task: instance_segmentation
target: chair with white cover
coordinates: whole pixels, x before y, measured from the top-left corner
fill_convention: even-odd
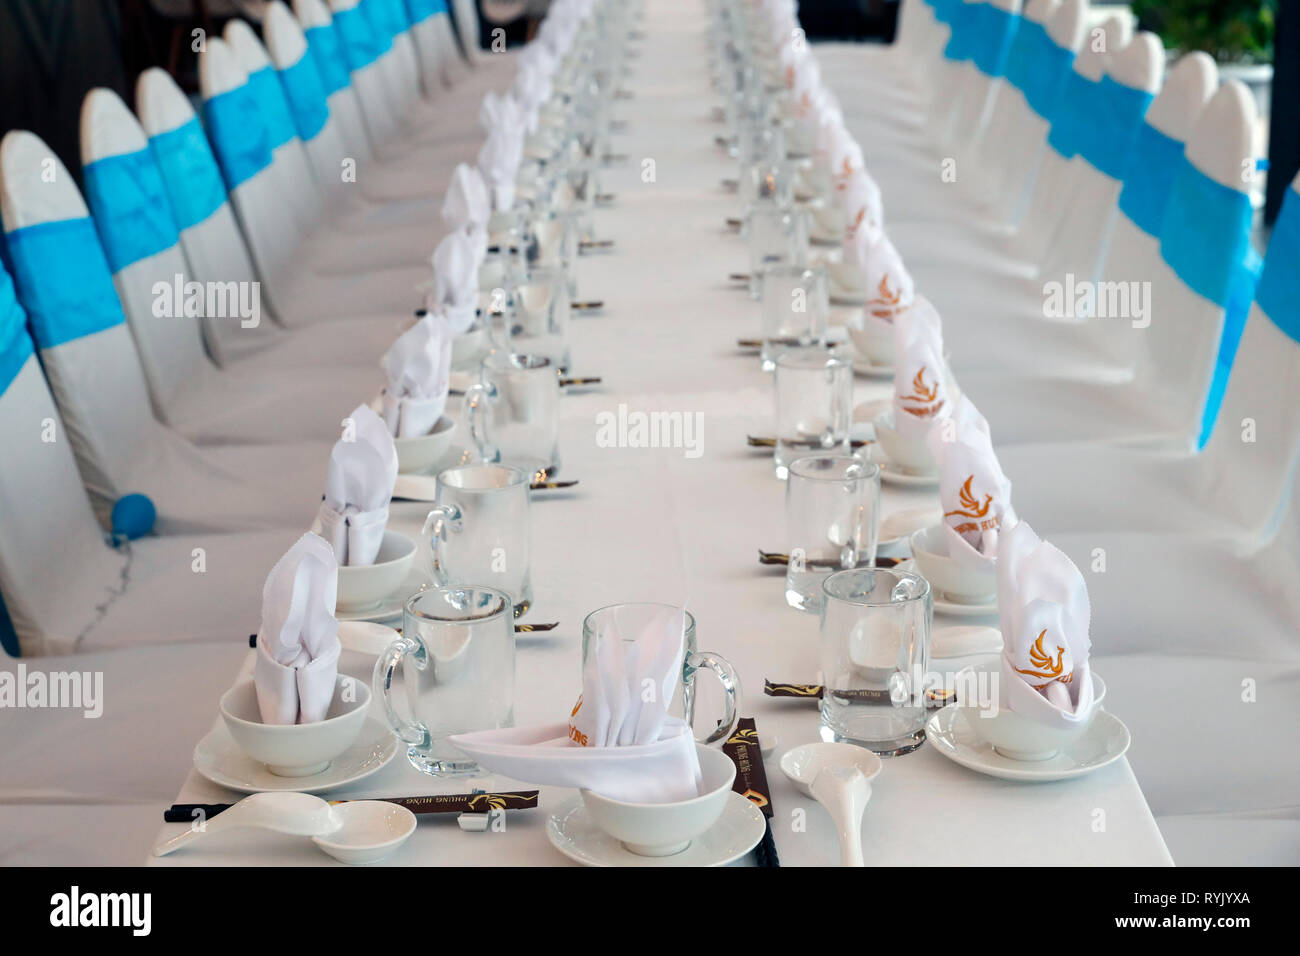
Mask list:
[[[1235,338],[1234,328],[1249,306],[1251,209],[1248,182],[1243,182],[1242,170],[1255,162],[1255,107],[1250,92],[1238,82],[1225,82],[1200,114],[1174,178],[1161,226],[1160,257],[1141,271],[1110,273],[1107,287],[1097,286],[1094,295],[1106,297],[1106,313],[1136,322],[1138,297],[1148,305],[1132,380],[1120,384],[1103,385],[1035,379],[962,378],[963,385],[996,429],[1001,444],[1085,440],[1129,441],[1194,449],[1200,440],[1225,333]],[[1067,285],[1058,291],[1062,300],[1071,293]]]
[[[429,223],[438,219],[435,199],[440,179],[427,166],[406,170],[380,169],[366,147],[364,155],[358,155],[343,126],[333,114],[317,64],[302,28],[282,0],[273,0],[267,6],[265,26],[266,51],[279,76],[299,136],[330,210],[346,218],[345,231],[384,229],[389,231],[401,225],[423,227],[427,244]],[[394,240],[411,248],[413,236],[401,234]],[[385,187],[387,199],[373,187]]]
[[[459,81],[465,72],[467,62],[462,56],[457,46],[450,15],[444,0],[405,0],[411,23],[411,35],[419,57],[425,92],[432,98]]]
[[[150,497],[158,514],[154,529],[163,534],[307,526],[314,513],[330,445],[324,442],[265,445],[237,445],[200,449],[155,418],[136,346],[126,325],[105,255],[85,204],[70,174],[37,136],[27,131],[10,131],[0,143],[0,205],[18,298],[25,308],[42,363],[86,488],[103,525],[108,528],[114,503],[130,492]]]
[[[289,440],[330,440],[338,435],[338,423],[352,407],[376,394],[383,381],[378,367],[328,367],[290,371],[274,362],[274,352],[222,368],[213,363],[204,348],[203,328],[211,328],[214,341],[236,336],[261,319],[251,288],[221,282],[211,296],[200,286],[193,311],[181,293],[191,280],[160,173],[140,124],[116,93],[103,88],[90,91],[82,105],[81,142],[86,194],[143,367],[158,418],[195,441],[274,442]],[[226,331],[215,328],[223,323],[235,327]]]
[[[199,57],[199,74],[206,130],[254,262],[265,283],[277,315],[289,322],[301,314],[290,302],[304,285],[315,285],[335,303],[327,315],[361,315],[390,312],[409,315],[419,302],[415,287],[428,279],[428,267],[416,266],[375,270],[349,275],[311,275],[322,270],[307,247],[293,208],[282,198],[283,180],[275,164],[255,95],[231,48],[218,38],[210,38]],[[322,254],[326,260],[337,255],[337,248],[326,248]],[[386,322],[383,337],[392,331]]]
[[[82,483],[66,429],[48,388],[9,275],[0,266],[0,440],[7,452],[0,459],[0,506],[4,527],[0,539],[0,593],[18,638],[21,656],[62,654],[140,644],[185,641],[232,641],[256,627],[264,576],[298,532],[284,530],[242,534],[214,534],[140,538],[114,549],[108,544]]]
[[[1107,237],[1116,209],[1127,159],[1148,108],[1161,87],[1166,57],[1161,39],[1151,32],[1140,32],[1127,45],[1107,58],[1097,97],[1098,122],[1093,134],[1082,141],[1079,152],[1070,159],[1064,204],[1039,264],[1039,276],[1062,279],[1067,273],[1088,281],[1097,279]]]

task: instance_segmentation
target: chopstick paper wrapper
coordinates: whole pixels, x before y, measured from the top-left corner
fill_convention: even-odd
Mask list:
[[[529,809],[538,807],[538,790],[496,793],[454,794],[405,797],[375,798],[382,801],[394,803],[405,807],[416,814],[445,813],[487,813],[494,810]],[[209,819],[229,808],[233,804],[174,804],[164,812],[164,822],[189,823],[197,819]],[[335,804],[350,802],[346,800],[329,801]]]
[[[764,815],[766,824],[765,835],[755,849],[756,862],[763,867],[780,867],[779,858],[774,844],[771,823],[774,811],[754,719],[741,717],[738,722],[736,730],[721,748],[737,766],[737,773],[733,790],[752,802]]]
[[[764,685],[764,696],[784,698],[799,698],[821,700],[826,692],[823,685],[809,684],[775,683],[765,678]],[[886,689],[845,689],[831,691],[832,696],[837,700],[850,702],[879,703],[892,703],[890,691]],[[936,709],[956,702],[956,694],[955,690],[939,689],[932,689],[926,692],[926,705],[928,709]]]
[[[759,564],[766,565],[788,566],[789,558],[787,554],[776,552],[765,552],[759,548]],[[813,569],[826,569],[841,570],[841,564],[837,561],[811,559],[813,560],[805,560],[805,567]],[[890,568],[902,562],[905,558],[877,556],[875,566],[877,568]]]

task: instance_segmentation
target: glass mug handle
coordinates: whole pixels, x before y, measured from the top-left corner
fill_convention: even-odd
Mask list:
[[[486,424],[487,406],[498,394],[495,386],[479,382],[467,389],[465,400],[465,411],[473,450],[483,462],[497,462],[500,458],[500,450],[491,443]]]
[[[392,642],[376,662],[372,678],[372,689],[375,696],[381,701],[386,721],[403,742],[414,747],[427,749],[431,740],[428,729],[416,719],[414,705],[417,695],[413,682],[407,686],[407,697],[413,719],[407,723],[397,711],[391,697],[391,686],[394,674],[408,654],[419,670],[424,670],[428,662],[423,643],[409,638],[403,637]]]
[[[735,730],[739,720],[740,690],[740,682],[735,668],[726,658],[712,652],[701,651],[692,653],[688,656],[688,665],[696,671],[692,676],[692,686],[688,688],[690,699],[687,710],[687,720],[693,718],[694,678],[700,669],[708,669],[717,677],[723,689],[725,701],[723,719],[712,733],[702,738],[698,738],[700,743],[708,745],[729,738]]]
[[[445,564],[443,548],[447,541],[449,532],[461,532],[463,528],[461,509],[453,504],[435,506],[429,512],[420,533],[420,545],[429,578],[435,587],[449,587],[449,578],[442,569]]]

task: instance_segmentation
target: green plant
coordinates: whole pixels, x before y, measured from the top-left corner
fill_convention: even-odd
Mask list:
[[[1131,6],[1140,23],[1160,35],[1166,47],[1183,52],[1198,50],[1208,53],[1221,63],[1252,62],[1271,62],[1273,57],[1273,39],[1278,0],[1133,0]]]

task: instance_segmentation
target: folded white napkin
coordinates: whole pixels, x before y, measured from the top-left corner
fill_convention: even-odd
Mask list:
[[[842,249],[842,261],[861,270],[868,295],[865,314],[883,323],[891,323],[895,315],[911,306],[915,296],[914,283],[898,252],[884,231],[865,221],[848,225]]]
[[[477,317],[478,301],[478,272],[480,264],[475,238],[464,232],[452,232],[443,238],[432,255],[431,262],[434,274],[433,288],[426,298],[427,310],[444,318],[452,333],[459,335],[469,330]]]
[[[488,770],[531,783],[588,789],[614,799],[645,802],[675,802],[699,795],[701,775],[692,731],[682,720],[667,716],[667,708],[683,669],[682,611],[667,609],[636,635],[623,633],[617,618],[597,633],[584,670],[582,692],[567,724],[554,724],[541,727],[486,731],[453,736],[450,740]]]
[[[351,414],[343,436],[332,448],[326,480],[325,495],[319,514],[323,537],[332,545],[339,564],[352,566],[373,564],[381,546],[398,466],[397,455],[392,435],[384,419],[366,405],[360,405]]]
[[[843,212],[846,225],[845,246],[865,230],[870,238],[883,230],[883,204],[879,186],[863,169],[856,169],[850,174],[836,178],[834,184],[838,203]]]
[[[944,359],[941,323],[937,312],[923,296],[916,296],[912,307],[896,314],[893,323],[894,384],[893,405],[896,430],[909,438],[924,439],[935,422],[948,417],[953,411]]]
[[[257,636],[254,684],[262,721],[268,724],[312,723],[324,719],[333,698],[341,649],[335,612],[338,566],[332,546],[320,536],[310,532],[302,536],[274,565],[264,584],[261,626]]]
[[[997,560],[999,614],[1004,643],[1001,665],[1000,704],[1023,716],[1064,729],[1084,718],[1091,709],[1094,696],[1089,664],[1090,642],[1090,607],[1085,582],[1079,570],[1063,552],[1039,538],[1023,520],[1000,535]]]
[[[489,133],[477,156],[477,166],[489,188],[494,211],[507,212],[513,207],[515,196],[515,183],[522,155],[524,130],[518,128],[506,127],[497,127]]]
[[[453,334],[446,318],[440,313],[428,313],[396,340],[381,360],[389,382],[383,394],[383,416],[390,433],[397,437],[408,438],[428,435],[444,412],[448,396]]]
[[[491,214],[491,206],[486,183],[478,169],[465,163],[459,163],[454,170],[441,211],[443,221],[452,231],[465,233],[469,237],[471,247],[474,251],[476,264],[481,265],[486,253],[488,241],[487,224]]]
[[[1016,518],[1011,505],[1011,483],[1003,473],[992,445],[988,423],[966,396],[960,395],[952,416],[933,425],[928,436],[928,443],[939,469],[939,487],[949,554],[954,561],[965,566],[991,566],[997,556],[999,533],[1015,524]]]
[[[512,95],[493,90],[485,94],[481,102],[478,118],[481,129],[485,135],[489,135],[498,128],[517,128],[523,120],[523,114],[520,105]]]

